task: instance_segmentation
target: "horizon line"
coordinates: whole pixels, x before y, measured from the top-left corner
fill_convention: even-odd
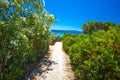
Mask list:
[[[81,32],[83,30],[79,30],[71,29],[49,29],[52,30],[62,30],[73,31],[80,31]]]

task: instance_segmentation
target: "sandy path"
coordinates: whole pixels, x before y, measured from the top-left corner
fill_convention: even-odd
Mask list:
[[[72,71],[71,68],[70,64],[70,60],[67,54],[66,55],[62,49],[62,42],[56,42],[54,46],[50,46],[49,48],[50,48],[49,54],[50,53],[48,60],[43,60],[43,62],[39,64],[42,64],[40,68],[34,70],[31,74],[33,77],[32,79],[29,78],[28,80],[74,80],[74,76]]]

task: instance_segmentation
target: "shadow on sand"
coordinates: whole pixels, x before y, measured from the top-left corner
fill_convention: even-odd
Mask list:
[[[39,60],[37,63],[35,63],[34,64],[32,63],[32,64],[29,64],[27,65],[28,66],[26,72],[25,72],[25,76],[24,79],[22,79],[22,80],[34,80],[36,76],[41,76],[42,73],[44,73],[44,72],[52,71],[53,69],[50,68],[51,65],[56,65],[57,63],[53,61],[50,60],[49,55],[45,56],[42,60]],[[49,53],[48,53],[49,54]],[[44,76],[43,77],[44,77]],[[21,80],[21,79],[20,80]]]

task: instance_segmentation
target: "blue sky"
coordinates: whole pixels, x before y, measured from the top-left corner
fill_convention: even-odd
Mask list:
[[[57,23],[56,21],[56,23],[52,25],[51,29],[60,29],[77,30],[81,30],[81,26],[88,21],[104,21],[102,22],[108,21],[116,23],[120,23],[120,0],[45,0],[45,7],[48,13],[49,13],[53,14],[58,21]]]

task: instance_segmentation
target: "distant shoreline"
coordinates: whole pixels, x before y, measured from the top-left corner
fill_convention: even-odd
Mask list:
[[[56,36],[61,35],[59,36],[64,36],[64,33],[73,34],[81,34],[81,31],[73,30],[51,30],[51,34],[52,36]]]

